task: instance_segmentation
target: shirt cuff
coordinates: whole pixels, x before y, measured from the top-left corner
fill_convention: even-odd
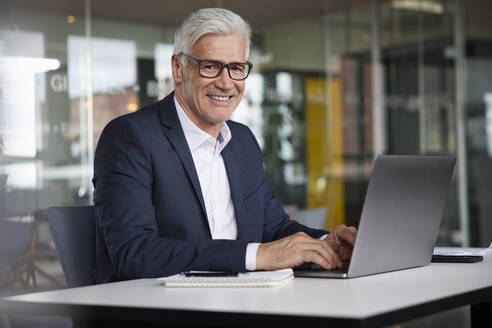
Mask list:
[[[246,270],[251,271],[255,271],[256,269],[256,257],[258,248],[260,244],[261,243],[248,243],[246,250],[245,264]]]
[[[328,235],[329,234],[325,234],[317,239],[321,240],[324,240]]]

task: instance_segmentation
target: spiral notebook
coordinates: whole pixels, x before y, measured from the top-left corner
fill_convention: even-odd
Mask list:
[[[162,284],[166,287],[270,287],[278,285],[290,280],[294,277],[292,269],[282,269],[284,270],[270,271],[259,271],[243,273],[240,273],[236,276],[206,277],[188,277],[181,273],[167,277],[158,278],[157,280],[164,283]]]

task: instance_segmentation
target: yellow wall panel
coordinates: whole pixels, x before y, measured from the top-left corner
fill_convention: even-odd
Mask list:
[[[330,230],[335,226],[345,222],[345,210],[343,178],[343,140],[342,129],[341,84],[338,78],[333,78],[329,80],[322,78],[307,78],[305,83],[306,105],[306,125],[308,193],[308,208],[326,207],[327,211],[325,228]]]

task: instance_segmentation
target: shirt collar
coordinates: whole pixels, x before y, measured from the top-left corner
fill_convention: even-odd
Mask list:
[[[185,112],[177,100],[176,96],[174,96],[174,101],[178,116],[180,122],[186,139],[191,152],[193,153],[205,143],[210,141],[210,139],[215,139],[207,133],[202,130],[194,124]],[[220,151],[225,147],[232,137],[231,132],[226,122],[225,121],[219,132],[218,140]]]

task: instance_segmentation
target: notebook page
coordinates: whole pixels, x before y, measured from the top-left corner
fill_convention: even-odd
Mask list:
[[[183,274],[178,274],[167,277],[158,278],[157,280],[164,283],[162,284],[166,287],[268,287],[275,286],[292,279],[294,277],[292,269],[282,269],[284,270],[268,271],[260,271],[241,273],[234,277],[187,277]]]

